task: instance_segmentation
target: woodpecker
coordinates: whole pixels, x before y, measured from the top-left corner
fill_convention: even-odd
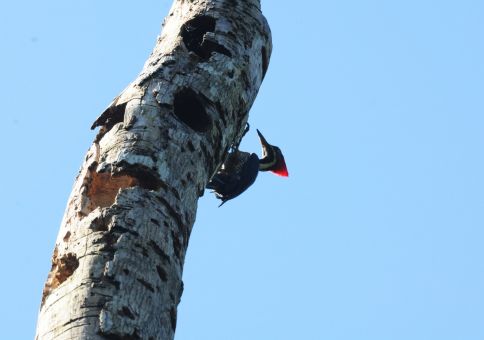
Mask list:
[[[257,131],[262,148],[262,156],[261,160],[255,153],[240,151],[237,146],[234,150],[230,152],[226,160],[219,171],[214,175],[207,185],[207,189],[212,189],[218,199],[222,201],[219,207],[229,200],[234,198],[242,193],[253,184],[257,177],[259,171],[270,171],[282,177],[288,177],[288,173],[284,158],[280,149],[276,146],[270,145],[258,129]]]

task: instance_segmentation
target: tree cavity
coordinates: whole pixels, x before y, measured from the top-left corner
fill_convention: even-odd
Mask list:
[[[232,58],[232,53],[227,48],[210,38],[206,33],[215,31],[216,22],[215,18],[204,15],[200,15],[186,22],[181,28],[181,34],[184,43],[188,50],[194,53],[203,61],[207,61],[213,52],[219,53]]]
[[[207,131],[210,126],[211,121],[199,97],[192,89],[184,88],[174,95],[174,114],[184,123],[196,132],[202,133]]]

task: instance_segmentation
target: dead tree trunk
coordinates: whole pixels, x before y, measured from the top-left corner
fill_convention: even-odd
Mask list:
[[[112,103],[92,125],[101,129],[88,151],[68,202],[52,258],[52,267],[44,289],[37,328],[36,339],[174,339],[178,306],[183,289],[182,274],[185,253],[196,214],[197,200],[203,193],[207,182],[223,160],[229,147],[241,137],[248,118],[248,112],[255,98],[267,67],[271,50],[270,30],[260,10],[260,0],[176,0],[165,20],[163,31],[141,73]]]

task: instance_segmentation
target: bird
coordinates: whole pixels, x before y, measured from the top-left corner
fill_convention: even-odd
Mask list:
[[[283,154],[279,147],[269,144],[261,132],[257,128],[257,132],[262,148],[262,158],[259,159],[258,154],[241,151],[237,147],[229,153],[225,161],[217,172],[211,178],[206,187],[212,190],[216,197],[222,201],[219,207],[228,201],[240,195],[252,185],[255,181],[259,172],[264,172],[269,171],[279,176],[288,177],[289,175]]]

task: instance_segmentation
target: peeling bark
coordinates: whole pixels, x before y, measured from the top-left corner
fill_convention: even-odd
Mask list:
[[[52,261],[52,268],[45,285],[35,339],[174,339],[178,306],[183,289],[182,270],[190,234],[195,218],[198,198],[202,195],[207,182],[223,161],[230,146],[241,138],[248,116],[268,65],[272,46],[269,27],[261,13],[259,0],[176,0],[164,22],[164,27],[155,47],[139,76],[119,95],[91,126],[101,128],[86,156],[73,188],[59,232]]]

